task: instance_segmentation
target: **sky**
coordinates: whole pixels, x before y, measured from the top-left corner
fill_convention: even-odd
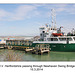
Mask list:
[[[67,32],[71,31],[73,27],[74,29],[75,27],[75,4],[65,4],[67,3],[63,4],[44,4],[46,3],[42,4],[44,3],[40,4],[42,3],[37,4],[33,3],[35,4],[18,4],[14,3],[16,4],[0,4],[0,36],[35,36],[39,35],[39,27],[44,25],[47,24],[51,24],[51,9],[55,9],[56,17],[56,22],[58,29],[61,26],[63,26],[62,31]]]

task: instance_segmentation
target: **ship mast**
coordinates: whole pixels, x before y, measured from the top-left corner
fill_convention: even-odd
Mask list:
[[[53,9],[51,9],[51,13],[52,19],[52,29],[56,30],[57,29],[56,26],[56,17],[55,10]]]

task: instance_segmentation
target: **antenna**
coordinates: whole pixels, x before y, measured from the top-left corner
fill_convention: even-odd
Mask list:
[[[53,9],[51,9],[51,13],[52,19],[52,25],[53,29],[56,29],[56,17],[55,10]]]

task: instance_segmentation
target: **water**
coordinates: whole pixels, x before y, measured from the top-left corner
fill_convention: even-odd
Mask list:
[[[25,53],[25,51],[17,50],[11,50],[5,49],[1,49],[0,52],[0,61],[75,61],[75,52],[52,52],[52,51],[48,54],[38,55],[29,53]]]

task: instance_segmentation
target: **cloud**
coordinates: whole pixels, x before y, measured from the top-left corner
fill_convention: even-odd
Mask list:
[[[6,17],[9,17],[11,13],[6,11],[2,9],[0,9],[0,20],[4,20],[8,18]]]
[[[60,14],[58,13],[62,14],[62,12],[67,12],[69,14],[75,14],[75,4],[32,4],[30,5],[21,5],[16,8],[15,7],[13,11],[12,9],[12,12],[7,11],[3,9],[0,9],[0,20],[7,21],[13,21],[20,20],[29,19],[35,17],[44,17],[42,18],[49,17],[51,13],[50,9],[51,10],[53,7],[56,11],[56,14]],[[41,9],[43,10],[40,10]],[[45,12],[45,10],[46,10],[46,11]]]
[[[69,14],[75,14],[75,4],[52,4],[50,5],[46,5],[45,8],[51,10],[53,7],[57,13],[67,12]]]
[[[19,7],[14,9],[13,12],[9,12],[2,9],[0,9],[0,20],[12,21],[17,20],[24,20],[26,18],[32,18],[30,17],[39,15],[39,12],[35,10],[37,10],[37,7],[30,5],[22,5],[20,6]],[[31,15],[31,13],[32,13],[32,14]]]
[[[59,7],[57,7],[56,11],[61,13],[62,12],[66,12],[68,14],[75,14],[75,4],[65,4],[67,5],[63,5]]]
[[[0,10],[0,17],[5,17],[7,14],[7,12],[1,9]]]
[[[15,20],[23,20],[25,16],[26,18],[28,14],[33,11],[37,9],[37,8],[31,5],[23,5],[21,6],[20,6],[16,9],[14,14],[13,15],[12,19]]]
[[[67,7],[65,11],[69,13],[70,14],[75,14],[75,5],[71,5],[73,6]]]
[[[63,7],[59,8],[58,7],[56,11],[58,12],[61,12],[67,10]]]

